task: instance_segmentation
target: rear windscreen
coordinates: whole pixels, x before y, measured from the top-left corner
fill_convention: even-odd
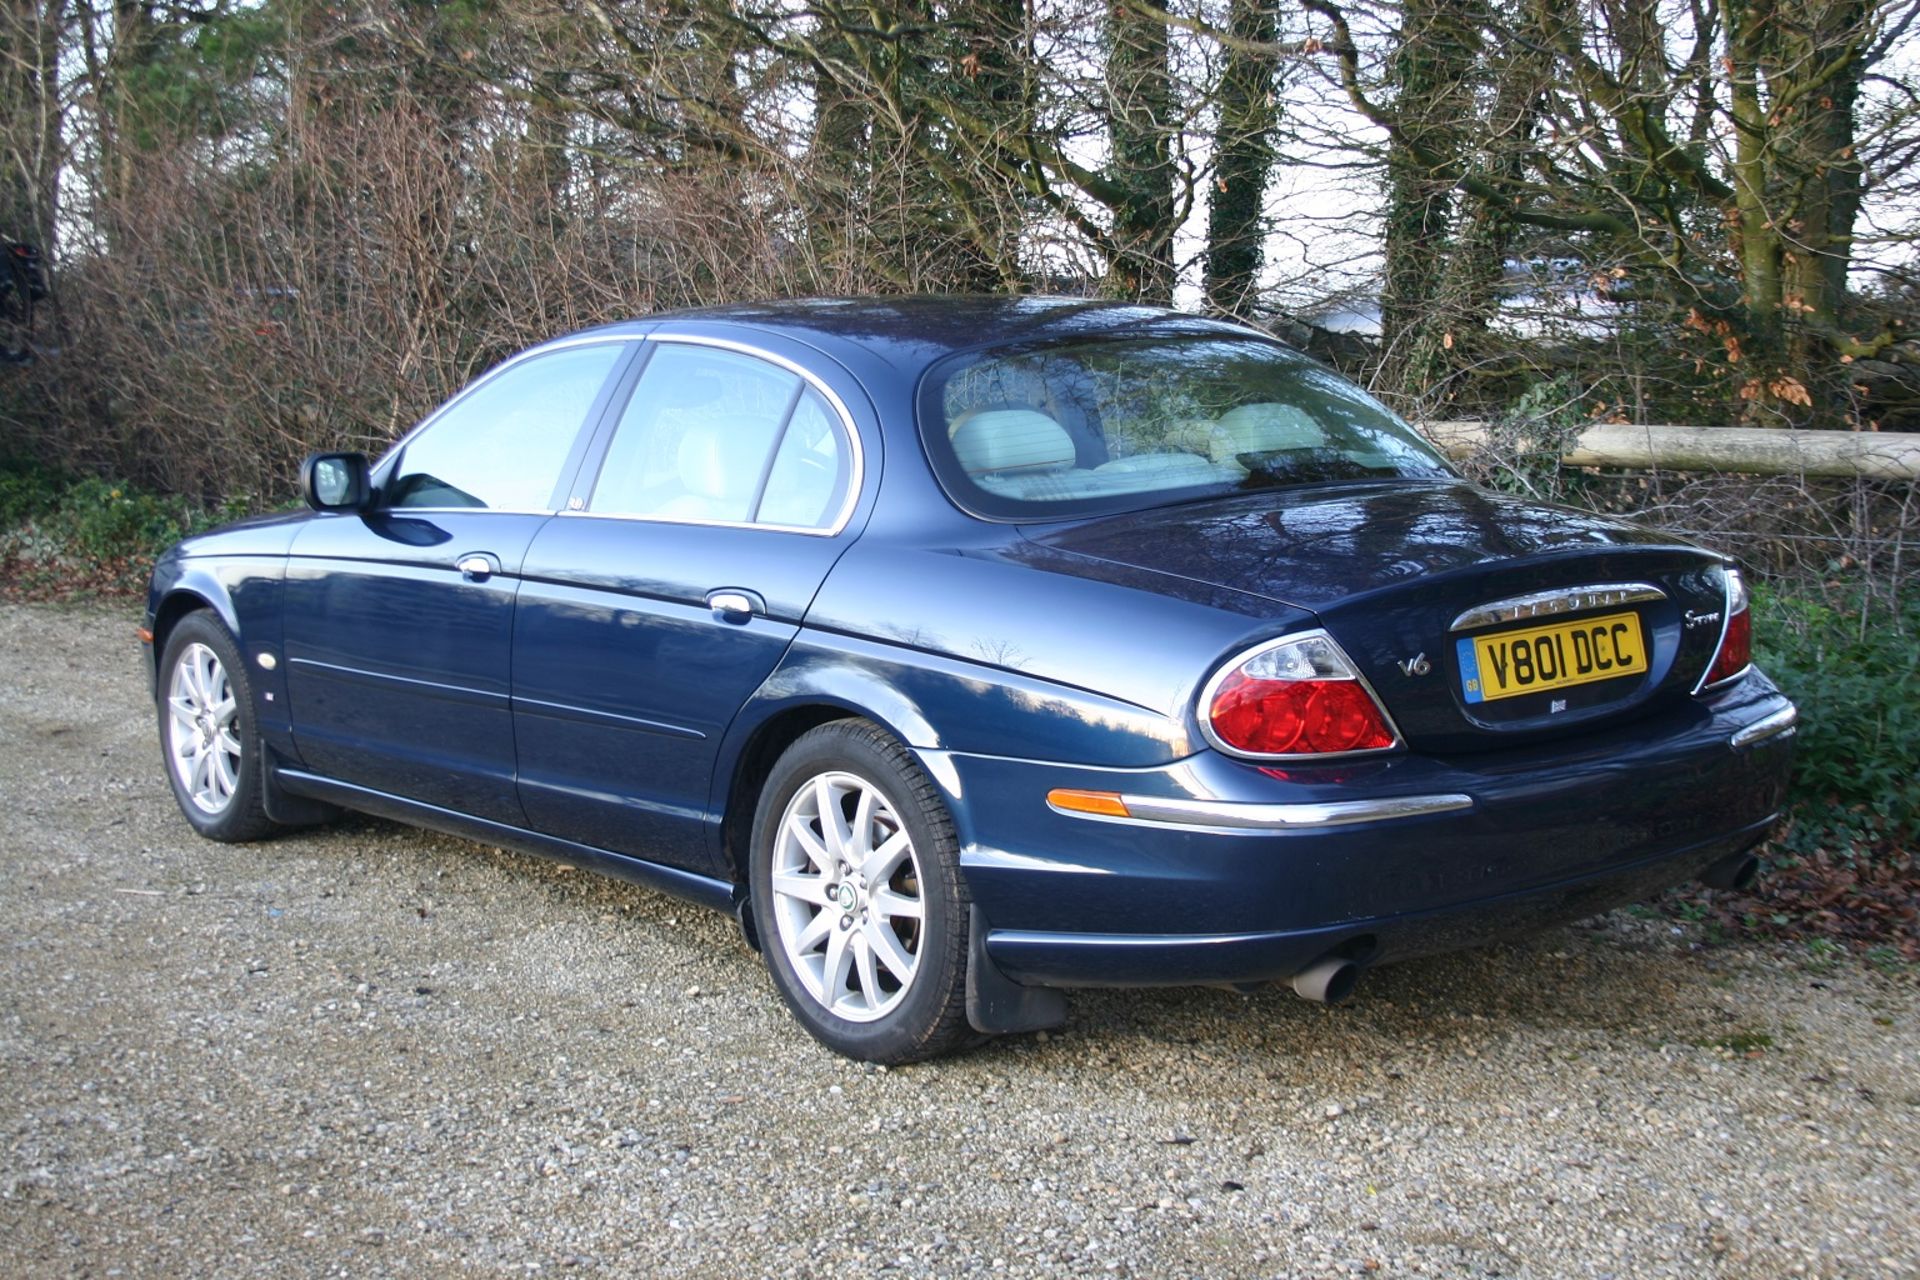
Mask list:
[[[1287,348],[1252,337],[1189,337],[1071,343],[1009,352],[969,353],[934,368],[924,385],[920,409],[922,435],[931,461],[951,497],[975,514],[1012,519],[1035,519],[1138,508],[1281,486],[1375,479],[1447,477],[1453,473],[1433,448],[1383,406],[1337,374]]]

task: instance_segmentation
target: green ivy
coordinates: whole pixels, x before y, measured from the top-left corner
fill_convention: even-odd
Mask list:
[[[1762,586],[1755,589],[1756,660],[1797,704],[1801,714],[1792,796],[1796,820],[1783,849],[1800,856],[1821,848],[1838,857],[1853,858],[1886,841],[1908,842],[1920,829],[1920,603],[1912,600],[1893,606],[1867,599],[1859,587],[1838,591],[1828,600],[1806,593]]]
[[[243,516],[255,505],[244,496],[206,507],[181,497],[160,495],[113,480],[95,477],[69,478],[34,465],[11,464],[0,468],[0,556],[15,578],[9,585],[39,597],[98,592],[138,592],[155,557],[181,538]]]

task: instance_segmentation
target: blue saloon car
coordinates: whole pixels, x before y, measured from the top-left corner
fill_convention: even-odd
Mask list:
[[[551,856],[735,913],[795,1017],[827,1047],[861,1059],[900,1063],[1064,1018],[1063,989],[1096,985],[1290,983],[1309,999],[1340,1000],[1365,968],[1589,915],[1692,878],[1742,884],[1781,805],[1796,711],[1751,662],[1747,592],[1729,560],[1656,531],[1471,486],[1407,425],[1345,380],[1256,331],[1161,309],[1072,300],[927,298],[790,302],[665,315],[578,333],[505,360],[371,464],[360,454],[316,454],[301,475],[310,511],[257,518],[182,542],[155,566],[148,626],[166,771],[187,821],[214,840],[252,840],[350,808]]]

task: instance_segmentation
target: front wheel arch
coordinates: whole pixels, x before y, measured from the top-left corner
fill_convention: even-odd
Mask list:
[[[240,629],[229,602],[218,602],[191,588],[176,588],[165,596],[156,610],[151,628],[152,636],[150,657],[156,676],[170,636],[179,623],[196,612],[212,611],[230,634],[238,641]]]

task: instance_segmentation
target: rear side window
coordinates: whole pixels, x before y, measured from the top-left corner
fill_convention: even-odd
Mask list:
[[[1266,488],[1333,481],[1447,476],[1450,468],[1413,430],[1357,387],[1297,352],[1259,339],[1221,336],[1110,340],[960,356],[935,369],[924,385],[919,420],[927,454],[949,495],[975,514],[1012,519],[1039,519],[1136,508]]]
[[[571,347],[528,358],[483,381],[455,401],[406,445],[394,472],[385,483],[387,506],[401,508],[475,508],[514,511],[548,511],[562,469],[587,415],[626,346],[616,341]]]
[[[591,512],[667,520],[812,529],[830,527],[843,507],[849,481],[850,450],[840,420],[816,390],[789,371],[747,354],[665,341],[655,349],[619,421],[588,505]]]

